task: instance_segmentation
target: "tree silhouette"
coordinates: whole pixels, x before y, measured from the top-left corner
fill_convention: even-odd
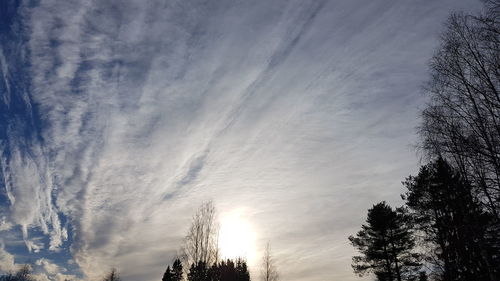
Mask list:
[[[473,195],[473,189],[458,172],[453,169],[444,159],[440,158],[435,161],[421,168],[417,177],[408,177],[404,183],[408,191],[403,197],[415,220],[415,226],[422,235],[427,250],[427,261],[433,265],[436,274],[444,281],[477,280],[499,280],[492,276],[498,276],[499,259],[494,257],[500,254],[496,249],[489,244],[488,239],[487,227],[493,217],[482,210],[480,204]]]
[[[220,262],[218,266],[220,275],[220,279],[217,281],[224,281],[237,280],[237,276],[235,267],[235,263],[231,260],[229,259],[225,261]]]
[[[114,267],[106,276],[103,280],[104,281],[121,281],[121,279],[118,274],[116,269]]]
[[[180,259],[176,258],[174,262],[172,268],[172,280],[176,281],[180,281],[183,280],[183,267],[181,262]]]
[[[274,259],[271,254],[271,250],[270,243],[269,241],[266,245],[265,251],[262,259],[261,280],[264,281],[275,281],[279,280],[279,276],[275,263]]]
[[[190,268],[188,274],[188,281],[207,281],[209,280],[208,269],[205,262],[201,261],[199,261],[199,262],[195,264],[193,263]]]
[[[236,275],[236,280],[241,281],[250,281],[250,277],[247,266],[246,261],[240,258],[238,258],[236,262],[236,269],[235,267]]]
[[[166,270],[163,276],[162,281],[179,281],[183,280],[183,268],[182,263],[179,258],[176,258],[173,263],[172,268],[168,265]]]
[[[443,280],[500,280],[500,206],[500,0],[485,0],[485,13],[477,15],[455,13],[450,16],[441,37],[441,43],[430,63],[430,79],[425,89],[431,99],[422,113],[423,121],[419,131],[421,139],[421,147],[430,160],[438,159],[422,169],[417,177],[408,179],[405,184],[408,188],[407,204],[415,215],[418,228],[422,234],[427,247],[427,261],[433,265],[433,274]]]
[[[173,278],[173,274],[171,270],[170,271],[170,266],[167,266],[167,268],[163,276],[162,281],[171,281],[176,280]]]
[[[428,276],[425,272],[421,271],[419,274],[418,281],[428,281]]]
[[[208,201],[201,206],[193,217],[191,225],[187,235],[184,240],[183,253],[183,259],[185,264],[198,264],[201,260],[206,266],[217,262],[218,256],[217,239],[218,229],[218,225],[216,221],[216,212],[215,207],[212,201]]]
[[[215,281],[250,281],[250,277],[247,266],[246,261],[240,258],[239,258],[234,261],[230,259],[224,260],[218,263],[214,263],[210,268],[207,275],[208,279],[206,280]]]
[[[358,233],[354,236],[350,236],[349,239],[353,246],[357,248],[363,256],[353,256],[353,266],[354,272],[363,275],[369,272],[373,272],[379,280],[389,281],[396,280],[400,281],[405,280],[410,280],[415,277],[420,266],[418,255],[412,252],[415,245],[411,229],[411,221],[402,208],[394,210],[383,201],[373,206],[368,212],[366,223]]]
[[[485,2],[487,11],[484,15],[476,16],[459,13],[452,14],[448,20],[445,31],[441,37],[441,45],[430,62],[431,77],[425,89],[430,97],[430,102],[422,113],[423,121],[420,130],[422,147],[431,159],[440,156],[446,159],[459,170],[465,180],[471,183],[479,200],[489,212],[497,218],[494,232],[500,231],[499,221],[500,199],[500,40],[499,0]]]

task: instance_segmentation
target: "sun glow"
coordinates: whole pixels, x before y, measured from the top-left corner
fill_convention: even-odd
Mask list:
[[[255,245],[256,235],[252,225],[247,219],[245,219],[241,212],[235,211],[222,216],[219,235],[219,246],[222,258],[236,258],[240,257],[246,259],[249,264],[253,261],[255,254]]]

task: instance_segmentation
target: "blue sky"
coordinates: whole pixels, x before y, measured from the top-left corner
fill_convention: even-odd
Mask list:
[[[258,280],[259,255],[270,240],[283,280],[364,280],[353,274],[349,264],[354,251],[346,238],[358,230],[370,205],[383,200],[400,205],[401,180],[418,169],[419,157],[413,146],[417,141],[418,110],[426,103],[420,89],[427,77],[427,63],[437,45],[442,24],[451,11],[477,11],[482,7],[479,0],[333,0],[325,1],[283,0],[241,1],[163,0],[83,1],[69,0],[5,1],[0,2],[0,242],[0,270],[9,271],[18,263],[32,262],[40,280],[62,280],[67,277],[94,281],[111,267],[117,267],[124,280],[157,280],[179,249],[193,213],[202,202],[213,200],[221,217],[236,217],[255,231],[254,249],[249,261],[253,280]]]

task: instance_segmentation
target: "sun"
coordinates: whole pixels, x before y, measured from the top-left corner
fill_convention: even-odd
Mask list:
[[[255,254],[255,246],[256,234],[252,225],[244,216],[241,211],[233,211],[222,215],[220,220],[219,245],[221,256],[223,258],[245,258],[249,264],[253,261]]]

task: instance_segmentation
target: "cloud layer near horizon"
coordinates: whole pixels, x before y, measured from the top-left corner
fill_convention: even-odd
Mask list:
[[[0,229],[14,239],[2,241],[8,246],[22,239],[31,253],[68,252],[88,280],[94,280],[110,267],[118,267],[125,280],[157,280],[179,247],[193,212],[201,202],[213,198],[220,214],[236,211],[255,227],[259,252],[270,239],[284,280],[358,280],[351,272],[350,261],[353,252],[346,238],[357,230],[371,204],[384,200],[398,204],[401,180],[416,169],[418,163],[410,144],[415,142],[414,129],[417,124],[417,108],[424,103],[418,89],[426,77],[426,63],[436,45],[439,28],[451,10],[478,8],[477,1],[363,1],[359,0],[315,1],[155,1],[46,1],[33,5],[25,3],[17,7],[17,17],[11,27],[21,34],[19,42],[2,43],[0,50],[3,107],[12,113],[5,118],[4,135],[0,143],[4,201]],[[41,258],[37,263],[54,281],[62,266]],[[13,265],[13,256],[1,248],[1,264]],[[258,261],[250,261],[254,280],[258,278]]]

